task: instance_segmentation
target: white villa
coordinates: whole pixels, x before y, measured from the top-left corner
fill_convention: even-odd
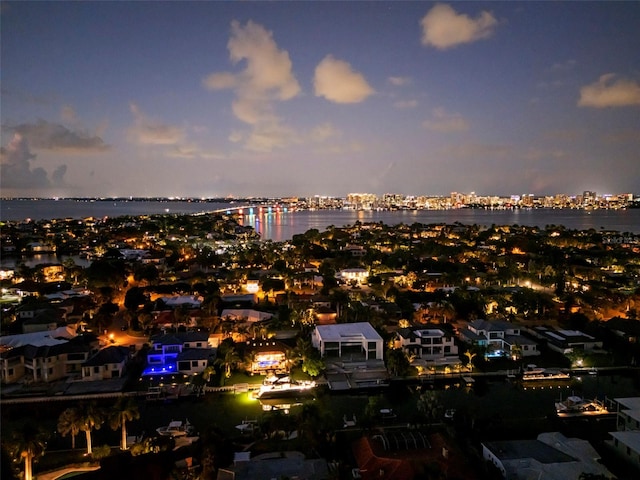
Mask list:
[[[383,360],[383,339],[373,327],[367,322],[323,325],[317,325],[311,335],[312,345],[319,350],[323,358],[329,358],[347,360]]]
[[[336,275],[337,278],[346,282],[355,282],[358,284],[362,284],[366,283],[369,274],[367,270],[362,268],[350,268],[348,269],[344,269],[339,271]]]

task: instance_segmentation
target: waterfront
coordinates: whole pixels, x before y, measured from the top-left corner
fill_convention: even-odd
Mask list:
[[[467,225],[477,224],[482,226],[501,225],[519,225],[544,227],[548,225],[562,225],[568,229],[577,230],[600,229],[640,234],[640,209],[616,210],[547,209],[486,210],[482,209],[452,209],[450,210],[410,210],[388,211],[326,210],[286,212],[244,216],[244,224],[252,226],[266,240],[281,241],[291,239],[293,235],[303,233],[310,229],[324,230],[331,225],[339,227],[356,223],[379,222],[389,225],[421,223],[426,224],[437,224],[441,223],[452,224],[457,222]]]
[[[369,404],[393,411],[395,417],[382,421],[378,427],[391,429],[429,421],[419,413],[417,406],[419,395],[427,390],[435,393],[442,413],[447,409],[454,409],[458,415],[451,421],[435,418],[430,421],[444,423],[461,432],[471,441],[494,439],[516,439],[533,438],[543,431],[560,431],[567,435],[588,438],[597,443],[607,437],[607,432],[615,429],[615,419],[611,418],[596,420],[562,421],[554,416],[554,402],[573,394],[599,399],[638,396],[638,372],[629,372],[621,374],[587,376],[569,385],[524,390],[517,385],[497,378],[478,379],[472,389],[453,379],[435,388],[406,380],[396,380],[388,389],[334,394],[324,389],[318,390],[316,398],[285,410],[264,411],[260,403],[245,393],[213,393],[197,397],[184,397],[168,402],[136,400],[142,416],[128,424],[128,434],[134,436],[151,435],[159,427],[175,420],[189,421],[201,435],[210,435],[213,430],[231,445],[240,448],[263,437],[241,431],[236,426],[246,421],[255,422],[263,435],[282,431],[287,436],[302,425],[303,411],[309,412],[316,411],[324,429],[335,432],[339,441],[333,455],[340,457],[340,444],[345,452],[349,447],[349,439],[357,438],[369,425],[367,410]],[[48,450],[55,459],[55,452],[69,448],[70,438],[56,434],[56,421],[60,413],[71,404],[64,401],[42,402],[34,412],[34,416],[46,430],[53,433]],[[94,445],[118,445],[119,433],[107,427],[94,431]],[[23,407],[4,404],[6,428],[11,428],[22,421],[14,414]],[[289,448],[305,449],[303,437],[285,442]],[[344,419],[356,419],[356,425],[349,427],[344,425]],[[84,439],[80,435],[77,442],[78,451],[84,448]],[[99,403],[106,406],[111,400],[104,400]]]
[[[600,209],[591,210],[575,209],[473,209],[464,208],[445,210],[331,210],[267,211],[243,216],[242,223],[255,229],[264,240],[285,241],[310,229],[324,230],[330,226],[340,227],[358,222],[380,222],[389,225],[420,223],[424,224],[457,223],[486,226],[497,225],[519,225],[544,227],[548,225],[560,225],[573,230],[601,229],[640,234],[640,209],[622,209],[618,210]],[[134,215],[169,214],[194,214],[242,206],[241,203],[222,203],[191,201],[166,201],[154,200],[142,201],[112,200],[80,201],[66,199],[62,200],[4,200],[0,209],[1,221],[20,221],[30,218],[34,220],[61,218],[74,218]]]

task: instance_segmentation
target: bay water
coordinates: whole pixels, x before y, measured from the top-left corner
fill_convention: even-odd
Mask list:
[[[358,222],[365,223],[373,222],[391,225],[420,223],[425,224],[452,224],[458,222],[465,225],[489,226],[494,225],[515,225],[545,227],[549,225],[561,225],[570,230],[611,230],[623,233],[640,234],[640,209],[613,210],[605,209],[586,210],[578,209],[534,209],[494,210],[486,209],[416,210],[382,211],[336,210],[310,210],[288,211],[263,208],[261,212],[256,208],[251,215],[245,208],[241,221],[244,225],[253,227],[264,240],[285,241],[310,229],[324,230],[330,226],[340,227]],[[243,203],[225,203],[201,201],[143,200],[103,200],[41,199],[37,200],[10,199],[0,202],[0,221],[38,220],[63,218],[110,217],[129,215],[176,214],[193,214],[231,209],[241,207]]]

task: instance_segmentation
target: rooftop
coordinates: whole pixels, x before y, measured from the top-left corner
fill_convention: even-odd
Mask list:
[[[323,338],[337,338],[353,336],[363,336],[372,339],[383,339],[369,322],[358,322],[356,323],[333,324],[329,325],[320,325],[316,326],[316,329]]]

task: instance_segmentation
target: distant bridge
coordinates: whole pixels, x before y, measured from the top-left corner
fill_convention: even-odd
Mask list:
[[[212,213],[225,213],[229,214],[236,212],[242,215],[257,215],[270,214],[285,213],[293,211],[297,209],[278,204],[268,205],[263,204],[253,205],[246,205],[229,207],[212,211]]]

